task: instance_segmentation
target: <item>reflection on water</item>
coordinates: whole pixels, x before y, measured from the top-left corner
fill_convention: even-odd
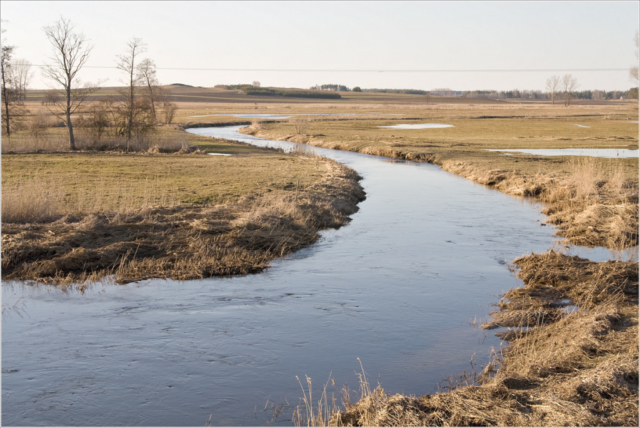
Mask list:
[[[579,149],[485,149],[489,151],[504,152],[513,152],[544,156],[583,156],[609,158],[631,158],[639,156],[639,150],[619,149],[585,149],[581,148]]]
[[[20,314],[9,311],[2,318],[2,420],[5,425],[204,425],[211,414],[213,425],[266,425],[272,416],[261,411],[267,402],[298,404],[301,392],[295,376],[310,376],[320,389],[331,372],[339,386],[345,381],[356,387],[359,357],[374,384],[379,381],[387,391],[420,394],[434,393],[445,376],[466,371],[473,353],[478,364],[487,361],[491,347],[500,347],[500,339],[469,324],[476,318],[484,322],[502,292],[521,284],[508,269],[508,263],[521,254],[546,250],[553,242],[553,228],[539,226],[545,219],[537,206],[476,184],[428,164],[401,162],[349,152],[306,147],[310,150],[334,158],[360,172],[367,195],[349,226],[323,232],[320,243],[273,263],[273,267],[258,275],[185,282],[150,280],[124,286],[98,285],[81,292],[3,282],[3,305],[23,301]],[[238,127],[198,128],[189,132],[291,149],[294,143],[269,141],[237,133]]]

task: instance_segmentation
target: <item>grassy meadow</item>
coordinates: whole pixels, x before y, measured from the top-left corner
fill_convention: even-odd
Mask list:
[[[124,151],[120,145],[97,149],[88,146],[72,153],[66,149],[64,135],[60,128],[47,129],[47,137],[34,142],[26,132],[13,135],[9,151],[3,137],[2,173],[2,265],[4,279],[26,279],[55,284],[83,284],[110,276],[120,283],[152,277],[183,279],[256,272],[265,268],[273,258],[280,257],[314,242],[320,229],[344,225],[364,195],[354,172],[330,160],[313,156],[291,154],[190,134],[173,127],[158,127],[151,139],[177,143],[173,153],[162,153],[157,150]],[[230,156],[209,156],[207,152],[226,154]]]

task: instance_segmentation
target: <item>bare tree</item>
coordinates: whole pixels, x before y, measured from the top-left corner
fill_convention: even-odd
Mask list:
[[[11,123],[13,111],[12,107],[16,97],[11,65],[11,59],[15,46],[6,45],[3,40],[1,51],[0,65],[2,85],[2,98],[4,110],[2,116],[3,131],[10,137],[11,133]]]
[[[33,74],[31,70],[32,64],[28,61],[23,59],[20,59],[13,61],[12,70],[18,95],[21,100],[26,100],[26,96],[28,87]]]
[[[137,71],[140,79],[145,88],[144,91],[149,101],[149,104],[154,122],[157,121],[156,105],[163,96],[160,84],[157,78],[156,67],[155,62],[149,59],[144,59],[137,67]]]
[[[546,89],[549,94],[550,94],[552,102],[552,105],[556,104],[555,103],[555,97],[557,92],[560,87],[560,77],[556,75],[553,75],[546,80]]]
[[[71,116],[86,100],[89,95],[98,88],[89,84],[82,86],[77,74],[86,63],[93,47],[88,42],[83,34],[74,32],[74,27],[69,20],[62,18],[52,26],[44,27],[44,31],[53,48],[53,53],[50,58],[51,64],[44,65],[42,69],[44,76],[50,79],[58,88],[59,96],[56,100],[54,105],[58,109],[49,109],[52,113],[62,120],[68,129],[70,149],[75,151],[76,147]]]
[[[637,30],[634,37],[635,49],[636,65],[630,69],[630,77],[634,80],[636,85],[638,85],[640,80],[639,77],[639,72],[638,61],[640,60],[640,56],[639,47],[640,39],[639,41],[640,36],[638,31]]]
[[[562,77],[562,84],[563,92],[564,96],[565,106],[570,106],[571,99],[574,91],[576,90],[578,86],[577,79],[570,74],[567,74]]]
[[[125,107],[128,113],[128,119],[126,133],[127,140],[131,140],[133,125],[133,121],[135,114],[135,98],[137,94],[137,88],[141,83],[141,79],[138,72],[138,67],[136,62],[141,54],[146,50],[146,46],[140,38],[133,37],[127,44],[127,50],[125,54],[117,56],[117,68],[126,73],[126,83],[128,86],[125,94]]]

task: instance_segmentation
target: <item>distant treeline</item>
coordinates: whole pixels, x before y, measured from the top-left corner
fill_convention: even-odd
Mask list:
[[[338,99],[342,98],[340,94],[306,90],[298,89],[287,89],[275,88],[259,87],[248,84],[239,84],[237,85],[218,85],[215,87],[221,87],[232,90],[241,90],[248,95],[273,96],[295,97],[304,98]]]
[[[338,92],[336,91],[349,92],[349,91],[360,92],[384,93],[401,94],[426,95],[428,91],[413,89],[380,89],[376,88],[362,89],[357,86],[351,89],[345,85],[339,84],[323,84],[313,86],[309,89],[319,91],[331,91]]]
[[[351,89],[344,85],[338,84],[324,84],[320,85],[316,85],[310,88],[311,90],[330,91],[341,91],[346,92],[351,91],[349,90]]]
[[[218,85],[217,87],[241,90],[248,95],[279,96],[309,98],[341,99],[337,91],[346,92],[351,91],[377,93],[442,96],[451,97],[476,98],[487,99],[521,99],[544,100],[551,99],[551,93],[538,90],[518,90],[518,89],[503,91],[489,90],[457,91],[446,88],[439,88],[430,91],[411,89],[364,88],[356,87],[352,89],[340,84],[330,84],[316,85],[307,90],[297,89],[266,88],[254,86],[250,84],[240,84],[236,85]],[[632,88],[626,91],[614,91],[594,90],[572,91],[571,95],[573,99],[592,100],[638,99],[638,88]],[[560,98],[562,91],[557,91],[556,97]]]
[[[501,99],[551,99],[551,93],[535,90],[515,90],[502,91],[488,90],[464,91],[459,95],[466,98]],[[634,99],[638,97],[637,88],[631,88],[630,90],[624,91],[585,90],[581,91],[572,91],[571,95],[573,99],[594,100],[606,100],[629,99]],[[562,90],[555,94],[558,97],[562,95]]]
[[[361,90],[364,92],[380,93],[403,94],[421,95],[425,95],[429,92],[424,90],[410,89],[388,89],[370,88],[366,88]]]

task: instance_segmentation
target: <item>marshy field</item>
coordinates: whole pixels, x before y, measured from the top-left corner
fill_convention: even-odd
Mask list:
[[[129,142],[88,124],[77,128],[78,150],[68,150],[64,131],[42,105],[43,92],[29,92],[23,129],[2,139],[3,421],[10,425],[178,425],[219,424],[290,424],[322,426],[587,426],[638,425],[638,101],[580,102],[568,107],[542,102],[521,102],[398,94],[347,93],[338,101],[244,95],[225,89],[168,87],[177,110],[172,120]],[[110,94],[104,90],[93,95],[88,107]],[[145,367],[127,380],[130,367]],[[92,115],[89,107],[77,116]]]

